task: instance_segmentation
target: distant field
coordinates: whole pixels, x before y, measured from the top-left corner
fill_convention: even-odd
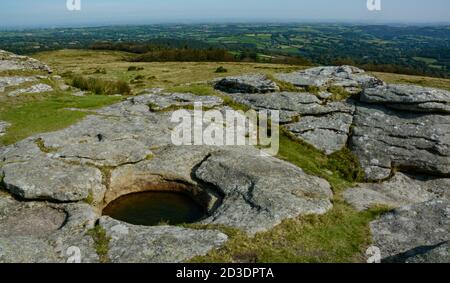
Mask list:
[[[97,42],[123,43],[128,42],[149,44],[170,42],[178,47],[188,46],[192,48],[224,48],[233,52],[250,52],[272,56],[300,56],[316,64],[331,64],[337,61],[347,60],[354,65],[365,66],[374,65],[391,65],[392,72],[450,78],[450,30],[444,26],[405,26],[326,24],[281,24],[261,23],[259,24],[206,24],[127,26],[115,26],[76,28],[64,28],[6,31],[0,31],[0,48],[22,54],[29,54],[49,50],[57,50],[65,48],[78,49],[88,48]]]
[[[104,51],[80,50],[62,50],[56,51],[37,53],[33,57],[47,63],[60,74],[70,72],[109,79],[119,79],[130,81],[141,75],[145,78],[132,85],[137,92],[146,88],[161,87],[166,88],[175,87],[186,84],[204,83],[217,77],[236,75],[246,73],[256,73],[273,74],[279,72],[288,72],[303,69],[308,67],[283,65],[277,64],[245,63],[235,63],[225,62],[221,63],[199,62],[177,62],[131,63],[124,60],[132,55],[126,52]],[[426,77],[375,72],[372,74],[389,83],[396,83],[415,84],[430,87],[435,87],[450,90],[450,79],[445,79]],[[229,71],[225,74],[221,73],[218,74],[214,71],[221,65]],[[129,66],[134,66],[143,68],[142,70],[136,71],[128,71]],[[96,70],[105,69],[106,74],[96,74]]]
[[[272,64],[225,62],[221,63],[199,62],[169,62],[137,63],[124,61],[130,54],[122,52],[80,50],[62,50],[60,51],[38,53],[32,57],[47,63],[60,74],[71,72],[88,76],[93,76],[108,79],[119,79],[130,81],[134,79],[138,76],[142,76],[141,83],[132,84],[133,88],[137,91],[147,88],[162,87],[173,87],[187,84],[204,83],[217,77],[236,75],[244,73],[259,73],[272,74],[278,72],[287,72],[301,69],[301,67],[295,66]],[[215,70],[221,65],[229,71],[226,73],[215,73]],[[96,70],[104,69],[107,74],[95,74]],[[128,71],[131,66],[142,68],[142,70]]]

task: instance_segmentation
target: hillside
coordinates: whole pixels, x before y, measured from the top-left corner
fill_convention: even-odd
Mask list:
[[[23,54],[30,54],[40,51],[67,48],[89,48],[96,43],[114,42],[142,44],[145,48],[146,44],[161,44],[179,48],[186,46],[193,48],[224,48],[236,53],[248,52],[259,54],[261,58],[272,56],[300,56],[320,65],[337,64],[357,65],[367,70],[391,70],[396,73],[419,74],[449,78],[450,54],[448,42],[450,38],[448,26],[424,26],[333,24],[301,24],[257,23],[251,24],[194,24],[172,25],[121,26],[40,29],[17,31],[0,31],[0,48]]]
[[[3,52],[0,65],[0,197],[0,262],[63,262],[67,260],[60,251],[75,245],[83,250],[84,262],[365,262],[367,248],[374,245],[381,249],[384,262],[432,262],[448,260],[450,194],[449,129],[450,80],[384,73],[368,73],[351,66],[315,68],[284,65],[228,62],[220,63],[194,62],[132,63],[125,60],[131,55],[122,51],[61,50],[37,53],[34,60]],[[281,110],[280,150],[277,156],[261,157],[258,147],[174,146],[170,140],[170,115],[176,110],[192,110],[194,103],[201,101],[209,109]],[[104,209],[125,195],[159,190],[184,193],[195,199],[207,212],[201,220],[193,223],[172,225],[163,221],[153,226],[136,225],[104,215]]]

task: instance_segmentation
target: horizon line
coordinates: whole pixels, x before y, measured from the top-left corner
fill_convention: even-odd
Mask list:
[[[30,24],[4,26],[0,27],[0,30],[39,29],[71,28],[91,28],[106,27],[147,26],[170,25],[200,25],[204,24],[213,25],[222,25],[226,24],[230,25],[235,24],[280,24],[284,25],[295,24],[328,24],[369,25],[377,25],[394,26],[398,25],[409,26],[443,26],[450,25],[450,21],[443,21],[430,22],[418,21],[414,22],[406,21],[378,21],[356,20],[281,20],[277,19],[267,20],[261,20],[239,19],[234,20],[230,19],[230,20],[215,21],[209,20],[188,20],[166,21],[141,23],[137,22],[123,23],[113,23],[99,22],[68,24],[36,24],[28,25]]]

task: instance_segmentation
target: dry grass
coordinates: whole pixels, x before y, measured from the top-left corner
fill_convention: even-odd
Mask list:
[[[403,75],[399,74],[383,73],[374,72],[373,74],[380,79],[388,83],[405,84],[414,84],[423,86],[427,87],[431,87],[444,89],[450,91],[450,79],[445,79],[428,77],[418,76]]]
[[[238,75],[245,73],[256,73],[273,74],[279,72],[287,72],[298,70],[299,67],[286,65],[228,62],[215,63],[207,62],[169,62],[133,63],[124,61],[130,54],[122,52],[92,51],[88,50],[60,50],[60,51],[37,53],[34,57],[47,63],[60,74],[64,74],[70,72],[73,74],[92,76],[107,80],[120,80],[130,82],[138,76],[143,77],[142,84],[133,85],[135,94],[146,88],[152,88],[161,87],[165,88],[182,86],[187,84],[204,83],[218,77]],[[221,66],[228,70],[227,74],[216,73],[217,68]],[[108,72],[106,74],[96,73],[100,69],[104,69]],[[127,70],[132,67],[132,71]]]

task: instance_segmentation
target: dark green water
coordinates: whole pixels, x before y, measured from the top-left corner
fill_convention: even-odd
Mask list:
[[[153,226],[163,223],[173,225],[185,223],[192,223],[200,220],[205,216],[203,208],[192,199],[184,194],[169,192],[144,192],[123,196],[112,202],[103,210],[103,214],[111,217],[115,219],[136,225]]]

